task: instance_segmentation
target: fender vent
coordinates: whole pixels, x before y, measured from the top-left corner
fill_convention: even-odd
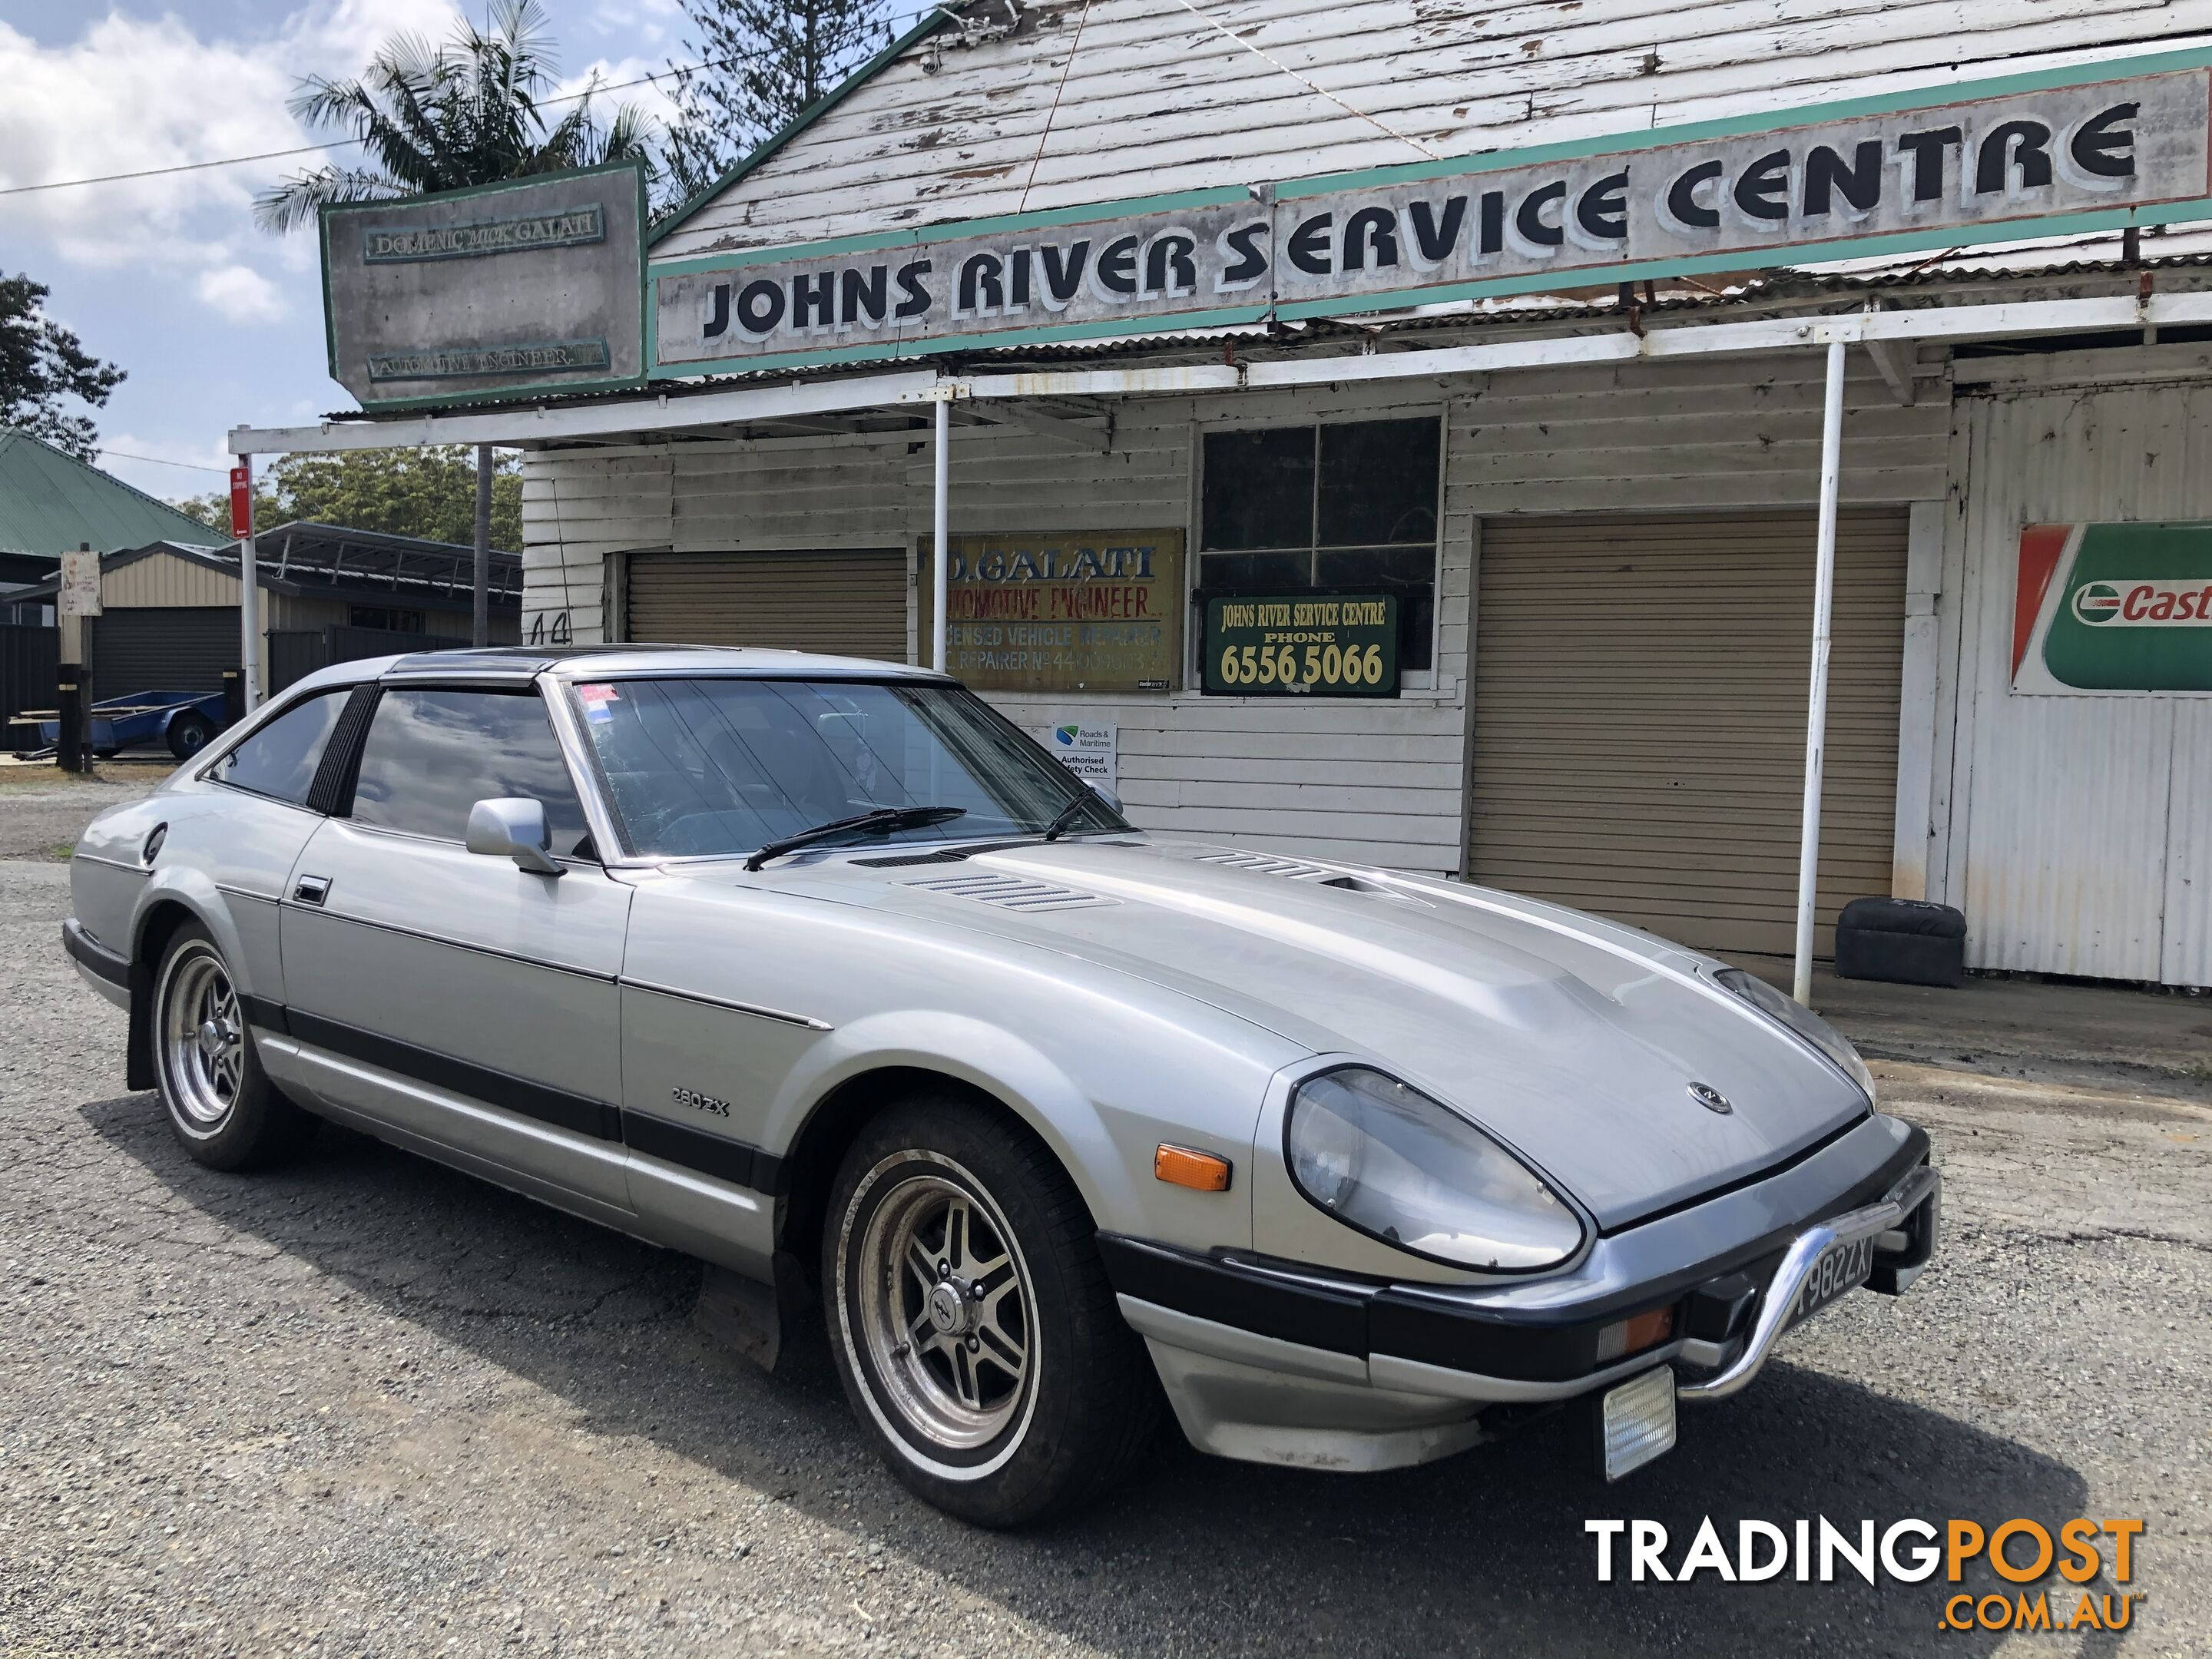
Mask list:
[[[1045,882],[997,873],[980,873],[921,880],[906,884],[911,887],[954,896],[968,898],[1011,910],[1032,912],[1103,907],[1116,904],[1120,901]]]

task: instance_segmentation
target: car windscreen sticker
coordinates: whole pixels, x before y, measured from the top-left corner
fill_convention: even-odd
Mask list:
[[[2212,696],[2212,522],[2028,526],[2021,534],[2016,578],[2013,690],[2017,694]]]
[[[603,683],[579,684],[576,690],[587,720],[594,723],[605,723],[612,719],[612,704],[620,700],[614,684]]]

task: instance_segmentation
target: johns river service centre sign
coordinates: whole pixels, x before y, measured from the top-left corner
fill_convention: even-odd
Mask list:
[[[1706,270],[1742,270],[2212,216],[2212,52],[2173,53],[1596,140],[1297,180],[1224,187],[805,244],[648,261],[636,169],[623,165],[477,191],[326,210],[322,224],[332,374],[368,407],[424,405],[998,346],[1331,314]]]

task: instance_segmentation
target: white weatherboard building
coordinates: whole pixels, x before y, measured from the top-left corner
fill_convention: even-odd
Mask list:
[[[2181,985],[2212,985],[2212,0],[1417,5],[1407,0],[983,0],[927,21],[647,240],[639,380],[519,383],[495,352],[477,384],[410,386],[373,420],[233,437],[238,452],[463,440],[526,447],[525,639],[770,644],[928,662],[937,647],[940,537],[947,664],[1026,727],[1081,727],[1138,824],[1261,848],[1451,873],[1577,904],[1724,953],[1790,955],[1797,939],[1815,617],[1830,592],[1812,952],[1827,956],[1837,908],[1861,894],[1936,897],[1966,911],[1970,965]],[[519,334],[548,361],[620,362],[621,348]],[[1823,436],[1834,436],[1832,586],[1822,579]]]

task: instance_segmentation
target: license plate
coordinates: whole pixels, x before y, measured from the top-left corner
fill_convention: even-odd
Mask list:
[[[1787,1322],[1791,1327],[1806,1320],[1848,1291],[1861,1286],[1871,1274],[1875,1241],[1870,1237],[1832,1244],[1822,1254],[1802,1285]]]

